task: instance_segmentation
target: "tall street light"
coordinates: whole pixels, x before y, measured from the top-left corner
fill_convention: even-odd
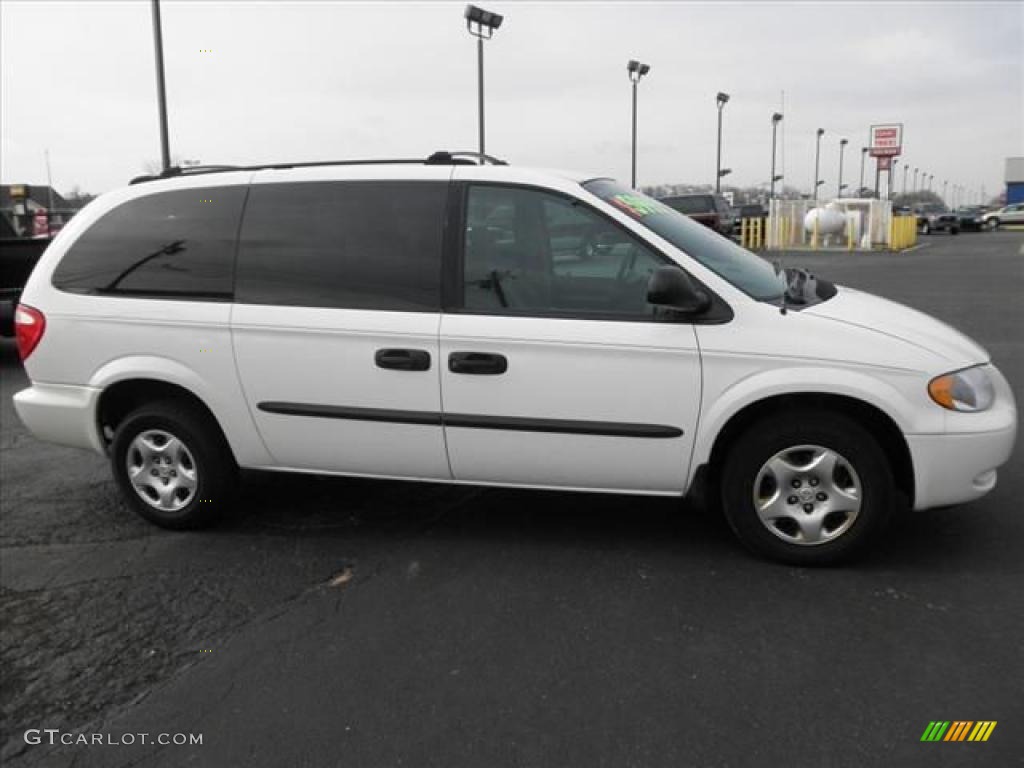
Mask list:
[[[915,193],[919,192],[918,185],[918,178],[919,168],[915,166],[914,171],[914,178],[912,191]]]
[[[629,60],[627,67],[628,76],[632,84],[632,118],[631,187],[636,189],[637,145],[637,85],[640,79],[650,71],[650,66],[635,60]]]
[[[468,32],[477,38],[478,58],[478,101],[479,123],[479,151],[481,163],[485,152],[484,82],[484,40],[489,40],[501,25],[503,20],[503,16],[482,9],[473,5],[467,5],[464,14]]]
[[[843,169],[843,159],[845,147],[848,143],[848,139],[844,138],[840,140],[839,169],[839,173],[837,185],[837,198],[841,198],[843,189],[845,185],[842,183]]]
[[[931,192],[933,188],[933,186],[934,174],[929,174],[929,179],[927,188],[929,192]]]
[[[716,97],[717,110],[718,114],[717,129],[717,149],[716,172],[716,193],[721,193],[721,178],[725,175],[722,171],[721,162],[722,136],[722,118],[723,108],[730,98],[729,94],[723,92],[719,92]]]
[[[819,173],[820,149],[821,139],[825,132],[823,128],[818,128],[816,132],[816,141],[815,164],[813,198],[816,202],[818,198],[818,190],[823,182],[820,180]]]
[[[899,162],[898,157],[893,157],[891,163],[887,178],[888,182],[887,186],[888,188],[888,199],[892,200],[896,195],[894,178],[896,174],[896,168]],[[877,171],[876,173],[876,179],[877,177]]]
[[[161,163],[163,172],[167,172],[170,167],[170,156],[168,134],[168,125],[166,101],[164,71],[161,18],[159,0],[152,0],[151,8],[156,66],[158,106],[161,148]]]
[[[777,128],[778,124],[783,118],[783,114],[777,112],[772,114],[771,118],[772,132],[771,178],[770,185],[770,199],[774,199],[775,195],[775,183],[782,178],[776,176],[776,150]]]
[[[944,180],[943,183],[943,192],[942,196],[944,204],[946,202],[947,194],[947,190],[948,180]]]
[[[859,184],[857,192],[857,196],[859,197],[864,187],[864,178],[866,157],[869,150],[869,147],[862,147],[861,154],[860,171]]]
[[[903,187],[902,189],[904,196],[907,192],[907,180],[908,174],[910,167],[908,164],[905,164],[904,167]]]

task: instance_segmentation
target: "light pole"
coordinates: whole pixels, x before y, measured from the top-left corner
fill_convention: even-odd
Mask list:
[[[813,200],[818,200],[818,190],[822,182],[819,177],[820,143],[821,143],[821,139],[825,132],[823,128],[818,128],[816,132],[815,172],[814,177]]]
[[[934,174],[929,174],[929,179],[927,188],[929,192],[931,192],[933,188],[933,186]]]
[[[168,134],[168,125],[165,88],[161,20],[159,0],[152,0],[151,8],[156,66],[158,106],[161,148],[161,163],[163,172],[167,172],[170,167],[170,156]]]
[[[902,191],[905,196],[907,192],[907,181],[908,173],[910,168],[908,164],[905,164],[904,167],[903,187]]]
[[[729,94],[722,92],[718,92],[716,98],[717,110],[718,114],[717,127],[717,149],[716,172],[716,193],[720,193],[721,189],[721,179],[723,175],[721,164],[722,134],[722,118],[723,108],[730,98]]]
[[[916,194],[918,191],[918,178],[919,168],[915,166],[914,171],[914,178],[912,191]]]
[[[896,170],[896,167],[899,161],[897,157],[893,157],[887,177],[888,200],[892,200],[896,196],[894,178]]]
[[[866,156],[869,150],[869,147],[862,147],[861,154],[860,171],[859,184],[857,192],[859,198],[864,187],[864,177]]]
[[[483,162],[485,151],[484,83],[484,40],[490,40],[495,30],[501,26],[503,19],[502,15],[489,12],[473,5],[467,5],[464,14],[468,32],[477,38],[478,60],[478,80],[479,146],[480,162]]]
[[[636,185],[637,150],[637,85],[640,79],[650,71],[650,66],[635,60],[629,60],[627,67],[627,73],[632,85],[632,120],[631,187],[635,189]]]
[[[772,132],[771,178],[770,185],[770,199],[774,199],[775,195],[775,184],[777,180],[775,171],[776,169],[776,150],[777,128],[778,124],[783,118],[783,114],[777,112],[772,114],[771,118]]]
[[[845,185],[842,183],[843,169],[843,160],[845,147],[848,143],[848,139],[844,138],[840,140],[839,169],[837,187],[837,198],[841,198],[843,189]]]
[[[943,200],[943,204],[947,202],[947,190],[948,180],[944,180],[943,183],[943,192],[942,196]]]

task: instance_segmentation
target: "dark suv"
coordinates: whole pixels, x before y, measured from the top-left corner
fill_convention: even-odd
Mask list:
[[[659,200],[677,211],[684,214],[721,234],[728,236],[733,233],[735,217],[731,207],[726,199],[722,196],[710,193],[699,193],[664,197]]]
[[[918,231],[922,234],[928,234],[939,231],[946,231],[953,235],[959,234],[960,228],[960,218],[940,204],[924,204],[916,211]]]

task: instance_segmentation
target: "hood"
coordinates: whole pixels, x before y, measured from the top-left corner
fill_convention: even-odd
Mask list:
[[[989,355],[985,349],[968,337],[952,327],[928,315],[901,304],[867,293],[840,285],[836,295],[830,300],[809,307],[801,312],[825,318],[848,325],[861,328],[904,341],[947,360],[951,368],[960,368],[990,361]]]

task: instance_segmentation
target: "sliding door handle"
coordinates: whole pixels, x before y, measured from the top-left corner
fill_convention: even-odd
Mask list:
[[[378,349],[375,354],[375,363],[379,368],[407,371],[424,371],[429,370],[431,361],[429,351],[414,349]]]
[[[473,375],[496,375],[506,373],[508,366],[507,358],[500,354],[476,352],[454,352],[449,355],[448,363],[450,372]]]

